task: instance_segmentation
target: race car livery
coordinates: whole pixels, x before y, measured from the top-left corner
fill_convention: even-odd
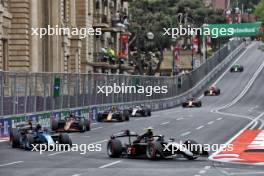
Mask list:
[[[141,106],[136,106],[128,109],[130,116],[142,116],[144,117],[151,116],[151,109],[147,107]]]
[[[155,160],[155,159],[178,158],[185,158],[189,160],[194,160],[201,156],[208,157],[208,152],[204,151],[204,150],[201,144],[196,146],[200,146],[200,148],[191,146],[199,143],[192,140],[187,140],[183,144],[175,142],[173,138],[166,142],[163,135],[154,135],[147,138],[142,138],[139,142],[137,139],[141,137],[134,132],[130,132],[128,129],[116,135],[112,135],[110,139],[107,144],[107,153],[109,157],[114,158],[126,157],[129,158],[139,158]],[[126,138],[125,142],[121,142],[125,140],[122,138]],[[134,137],[137,140],[133,140]]]
[[[191,98],[186,101],[182,103],[182,107],[185,108],[200,107],[202,106],[202,102],[199,100],[195,100],[192,98]]]
[[[230,72],[243,72],[244,71],[244,67],[238,64],[234,65],[233,65],[230,70]]]
[[[213,86],[212,85],[209,89],[204,92],[204,96],[216,96],[220,95],[220,89]]]
[[[21,148],[26,150],[30,150],[33,148],[32,144],[44,144],[48,145],[57,143],[60,144],[68,144],[70,147],[72,144],[72,142],[70,138],[67,134],[63,133],[59,134],[60,133],[49,133],[48,130],[42,130],[42,127],[38,124],[34,125],[30,122],[25,122],[16,126],[16,128],[12,128],[10,132],[10,144],[12,148]]]
[[[52,118],[51,123],[51,127],[53,131],[60,132],[81,132],[90,131],[90,120],[89,120],[84,117],[76,116],[71,114],[70,116],[65,117],[65,119],[61,120],[57,120]]]
[[[117,107],[112,107],[111,109],[100,112],[98,112],[97,117],[97,121],[100,122],[106,122],[119,121],[117,122],[129,121],[129,111],[127,110],[122,110],[115,108]]]

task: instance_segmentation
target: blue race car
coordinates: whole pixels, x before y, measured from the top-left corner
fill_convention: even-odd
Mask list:
[[[59,144],[67,144],[69,147],[72,146],[72,142],[68,134],[63,133],[57,134],[56,133],[52,134],[47,131],[49,130],[42,130],[42,128],[40,124],[33,125],[31,121],[30,121],[19,124],[15,127],[17,128],[12,128],[10,132],[10,144],[12,148],[21,148],[27,150],[31,150],[33,149],[33,145],[40,144],[44,144],[49,145],[58,143]]]

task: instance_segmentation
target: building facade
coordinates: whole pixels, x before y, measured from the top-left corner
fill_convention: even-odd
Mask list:
[[[119,54],[123,49],[121,36],[126,35],[128,38],[128,2],[125,0],[18,0],[0,0],[0,32],[1,36],[0,45],[0,69],[6,71],[46,72],[83,73],[95,72],[114,73],[118,73],[122,70],[131,70],[131,67],[126,66],[128,53],[120,56]],[[82,36],[81,29],[86,29],[86,32],[98,29],[101,31],[101,35],[90,35]],[[42,36],[33,34],[37,30],[39,35],[42,30],[47,30],[49,29],[61,31],[52,35],[46,34]],[[79,33],[72,34],[73,29],[79,29]],[[119,21],[114,23],[118,15]],[[120,58],[125,61],[120,64]],[[113,53],[109,57],[109,53]]]

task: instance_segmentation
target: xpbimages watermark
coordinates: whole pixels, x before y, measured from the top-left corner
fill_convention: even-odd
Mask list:
[[[175,39],[179,36],[184,36],[188,35],[189,36],[198,35],[202,36],[202,35],[206,36],[210,36],[213,38],[217,38],[220,36],[231,36],[234,34],[235,30],[236,29],[230,28],[211,28],[207,27],[199,28],[194,28],[189,25],[186,27],[185,27],[181,25],[177,28],[163,28],[164,31],[163,36],[167,35],[173,37],[171,38]]]
[[[71,144],[73,145],[67,144],[59,144],[56,140],[56,143],[52,144],[31,144],[32,149],[30,150],[34,152],[40,152],[38,153],[43,154],[43,152],[78,152],[82,155],[86,154],[89,152],[98,152],[102,151],[102,146],[100,143],[94,144]]]
[[[183,143],[181,140],[179,143],[171,143],[163,144],[163,150],[164,152],[168,152],[172,154],[173,155],[180,153],[178,152],[195,151],[199,153],[208,152],[216,152],[222,149],[222,151],[234,151],[233,144],[227,144],[229,145],[223,144],[200,144],[196,143],[190,144]]]
[[[153,95],[154,94],[164,94],[168,93],[168,89],[167,86],[145,86],[147,87],[141,86],[126,86],[123,82],[120,86],[115,83],[114,84],[113,86],[97,86],[97,93],[106,94],[104,95],[108,96],[113,93],[116,94],[121,94],[119,93],[127,94],[125,93],[140,94],[146,94],[148,97]]]
[[[73,27],[75,28],[58,27],[58,25],[54,26],[56,27],[52,27],[49,25],[48,24],[47,28],[31,28],[31,35],[36,36],[40,36],[38,37],[42,38],[45,36],[57,35],[60,36],[64,35],[71,36],[79,36],[82,40],[82,38],[86,38],[88,36],[98,36],[102,35],[102,30],[101,28],[97,28],[95,29],[91,27],[92,28],[79,28]]]

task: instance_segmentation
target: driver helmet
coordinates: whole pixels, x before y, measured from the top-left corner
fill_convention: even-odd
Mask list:
[[[70,118],[74,118],[74,114],[72,112],[70,115]]]
[[[39,124],[36,125],[36,129],[37,131],[41,130],[42,126]]]
[[[216,89],[215,85],[212,85],[210,88],[210,90],[215,90]]]
[[[151,127],[149,127],[145,129],[146,133],[150,134],[148,135],[153,135],[153,128]]]
[[[112,109],[113,113],[114,112],[117,110],[116,106],[113,106]]]

